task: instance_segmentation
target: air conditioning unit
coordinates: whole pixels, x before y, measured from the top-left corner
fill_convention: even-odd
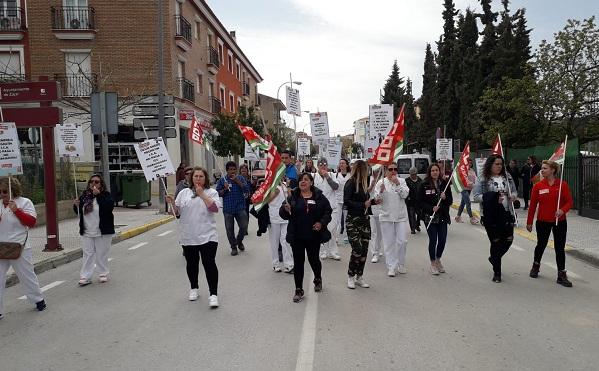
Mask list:
[[[81,21],[78,19],[71,19],[69,23],[71,29],[80,29],[81,27]]]

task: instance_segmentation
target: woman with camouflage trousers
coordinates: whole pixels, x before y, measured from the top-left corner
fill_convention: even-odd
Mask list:
[[[346,225],[348,237],[352,250],[349,263],[348,272],[348,288],[355,289],[356,285],[367,289],[370,286],[363,280],[363,272],[367,256],[371,232],[369,220],[369,215],[372,215],[371,205],[377,203],[370,198],[369,190],[367,165],[363,160],[359,160],[353,166],[350,178],[346,183],[344,189],[344,205],[347,210]]]

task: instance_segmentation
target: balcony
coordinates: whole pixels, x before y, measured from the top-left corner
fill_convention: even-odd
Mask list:
[[[213,96],[209,98],[210,102],[210,112],[214,114],[219,114],[221,111],[221,101],[217,98]]]
[[[71,40],[91,40],[95,38],[96,29],[95,26],[95,11],[93,7],[81,6],[65,6],[63,7],[51,7],[51,15],[53,32],[58,39]]]
[[[245,96],[250,96],[250,85],[246,82],[245,82],[240,83],[242,84],[241,89],[242,87],[242,95]]]
[[[220,61],[218,51],[212,47],[208,47],[208,60],[207,67],[208,65],[208,70],[211,74],[216,75],[218,72],[220,65]]]
[[[20,7],[2,7],[0,10],[0,40],[19,40],[23,39],[26,28],[25,11]]]
[[[175,22],[176,28],[175,37],[177,46],[186,51],[191,47],[192,43],[192,28],[190,23],[182,16],[175,16]]]
[[[10,83],[21,82],[25,82],[28,80],[27,79],[26,75],[22,74],[12,74],[0,73],[0,83]]]
[[[61,88],[63,97],[89,97],[91,93],[97,91],[98,86],[97,79],[97,74],[90,73],[88,74],[55,74],[53,79],[61,83]]]
[[[188,80],[184,78],[179,78],[178,81],[179,81],[180,91],[181,97],[186,100],[193,102],[195,102],[194,91],[194,84]]]

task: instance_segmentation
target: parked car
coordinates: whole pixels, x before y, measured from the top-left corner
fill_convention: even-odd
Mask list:
[[[427,169],[431,162],[429,155],[416,153],[412,154],[408,154],[400,155],[397,162],[398,168],[398,175],[404,178],[409,177],[409,169],[412,167],[416,167],[418,176],[424,179]]]

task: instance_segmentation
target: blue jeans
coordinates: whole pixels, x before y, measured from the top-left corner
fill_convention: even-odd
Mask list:
[[[443,222],[437,223],[431,223],[427,231],[429,238],[429,257],[431,261],[441,258],[445,247],[447,235],[448,228],[448,224]]]
[[[472,215],[473,217],[471,206],[470,195],[471,191],[469,190],[463,190],[461,193],[461,202],[458,211],[458,216],[461,216],[465,205],[468,214],[472,219]]]
[[[238,244],[242,243],[247,231],[248,225],[248,215],[245,210],[241,210],[233,214],[225,213],[224,214],[225,227],[228,240],[231,247],[237,247]],[[234,225],[236,219],[239,229],[237,236],[235,238]]]

